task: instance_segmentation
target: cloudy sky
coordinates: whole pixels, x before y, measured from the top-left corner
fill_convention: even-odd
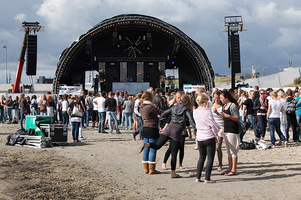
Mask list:
[[[0,83],[5,83],[5,50],[2,46],[7,46],[7,70],[11,77],[13,82],[23,39],[24,33],[17,30],[23,21],[39,21],[46,31],[38,33],[38,62],[37,75],[34,79],[40,76],[53,77],[59,55],[67,47],[79,36],[103,20],[121,14],[142,14],[155,17],[173,25],[180,29],[198,43],[206,52],[216,73],[223,74],[230,74],[227,64],[227,33],[223,32],[224,22],[224,16],[235,15],[242,15],[247,31],[241,32],[240,37],[242,72],[251,72],[251,66],[255,65],[259,72],[266,73],[275,72],[288,65],[289,60],[293,61],[293,66],[301,66],[301,0],[239,0],[150,0],[25,0],[0,0]],[[26,76],[24,67],[22,79],[23,84],[31,80]]]

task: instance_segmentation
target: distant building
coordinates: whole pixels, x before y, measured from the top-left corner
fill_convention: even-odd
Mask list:
[[[47,78],[44,76],[39,76],[39,79],[37,79],[37,83],[40,84],[52,84],[53,82],[53,78],[49,77],[51,78]]]

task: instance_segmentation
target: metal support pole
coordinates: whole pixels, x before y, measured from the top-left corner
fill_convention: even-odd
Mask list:
[[[7,46],[3,46],[4,49],[5,47],[6,53],[6,60],[5,58],[6,64],[6,73],[5,78],[6,76],[6,83],[5,81],[6,85],[8,82],[7,69]]]

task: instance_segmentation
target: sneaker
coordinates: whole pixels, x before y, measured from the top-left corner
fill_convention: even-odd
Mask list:
[[[84,137],[80,137],[80,140],[86,140],[86,138]]]
[[[198,150],[198,146],[196,146],[195,145],[194,150]]]

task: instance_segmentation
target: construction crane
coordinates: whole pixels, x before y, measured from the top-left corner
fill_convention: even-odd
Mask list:
[[[25,60],[25,55],[27,47],[27,39],[29,34],[38,32],[43,30],[44,27],[40,26],[39,23],[40,22],[23,22],[21,27],[18,29],[21,31],[25,31],[24,39],[23,42],[20,55],[18,62],[18,66],[17,68],[15,80],[13,85],[12,86],[12,93],[19,93],[20,84],[22,73],[23,68]]]

